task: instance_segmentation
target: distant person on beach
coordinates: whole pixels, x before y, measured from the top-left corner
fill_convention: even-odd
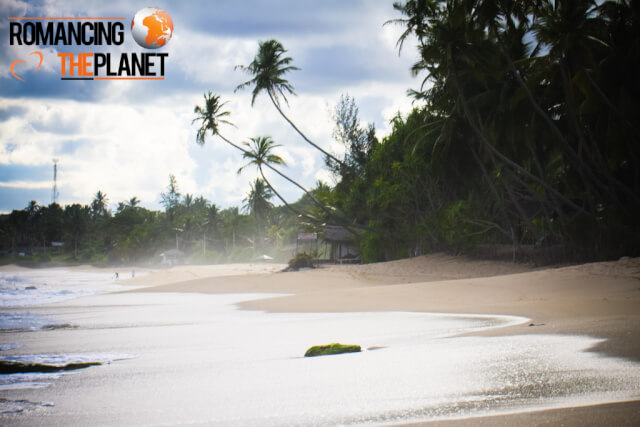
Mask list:
[[[134,278],[135,276],[135,270],[132,270],[131,277]]]
[[[117,280],[119,279],[119,273],[117,272],[115,272],[114,279]]]

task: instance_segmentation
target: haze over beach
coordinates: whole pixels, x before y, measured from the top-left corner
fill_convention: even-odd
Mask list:
[[[340,425],[640,425],[640,104],[639,9],[637,1],[580,2],[390,1],[161,2],[153,6],[126,2],[33,1],[9,0],[0,6],[0,424],[14,426],[87,425],[327,426]]]

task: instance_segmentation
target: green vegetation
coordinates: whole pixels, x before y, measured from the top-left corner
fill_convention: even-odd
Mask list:
[[[415,38],[418,42],[419,59],[411,70],[424,83],[410,94],[420,105],[407,116],[393,119],[393,132],[372,149],[362,175],[358,175],[340,206],[372,230],[363,240],[365,260],[372,261],[402,257],[433,251],[469,252],[478,244],[509,245],[514,259],[525,257],[548,261],[606,259],[637,253],[640,241],[640,134],[637,125],[640,115],[637,50],[640,45],[640,11],[636,2],[546,1],[539,2],[425,1],[396,2],[394,6],[404,17],[392,22],[405,28],[398,47]]]
[[[137,197],[120,203],[114,213],[107,208],[108,197],[102,192],[98,192],[91,203],[62,206],[55,204],[40,207],[34,200],[24,210],[15,210],[9,214],[0,216],[0,262],[27,265],[72,265],[81,264],[110,265],[160,263],[162,253],[176,248],[185,255],[183,261],[194,264],[204,264],[234,262],[255,262],[258,256],[267,253],[278,262],[286,262],[291,256],[291,250],[300,227],[295,218],[285,212],[287,207],[272,207],[270,193],[261,180],[254,182],[248,192],[243,210],[236,207],[221,209],[201,196],[197,198],[190,194],[181,195],[176,178],[170,175],[166,192],[161,195],[164,211],[153,211],[140,206]]]
[[[296,95],[293,86],[285,77],[298,69],[277,40],[260,41],[255,58],[249,65],[236,67],[252,76],[237,89],[251,87],[254,100],[265,91],[281,116],[308,143],[322,152],[336,185],[332,187],[320,182],[309,190],[284,173],[287,164],[273,151],[280,145],[268,136],[251,137],[238,145],[221,134],[221,126],[232,124],[220,96],[207,92],[203,105],[194,108],[198,144],[204,144],[209,133],[236,148],[261,175],[252,184],[242,213],[236,208],[221,210],[204,198],[180,194],[174,176],[162,197],[163,213],[139,207],[137,197],[121,203],[113,215],[108,209],[108,197],[99,190],[90,205],[39,206],[33,201],[25,208],[0,217],[0,249],[6,253],[30,252],[34,261],[116,263],[153,259],[172,247],[184,251],[191,262],[248,261],[273,247],[275,259],[288,260],[292,251],[281,250],[294,243],[297,232],[322,232],[325,224],[344,226],[360,249],[364,263],[415,256],[436,251],[481,254],[508,253],[511,259],[544,263],[613,259],[626,255],[637,255],[640,247],[640,100],[640,9],[638,1],[563,1],[410,0],[393,3],[400,17],[386,24],[402,26],[399,49],[416,40],[418,59],[410,71],[422,82],[417,89],[408,91],[416,106],[407,116],[397,115],[392,121],[392,133],[378,141],[373,125],[362,123],[355,100],[345,93],[334,109],[334,139],[346,148],[340,159],[311,141],[284,113],[288,95]],[[274,172],[302,191],[298,202],[286,201],[270,182]],[[285,206],[273,207],[272,195],[281,200]],[[55,242],[64,242],[64,247],[50,247]]]
[[[306,352],[304,357],[313,357],[317,356],[339,354],[344,353],[361,352],[361,346],[357,345],[346,345],[338,343],[331,343],[333,344],[314,346],[310,347]]]
[[[303,253],[297,253],[288,263],[288,270],[298,270],[301,268],[315,268],[314,262],[314,258],[311,254]]]

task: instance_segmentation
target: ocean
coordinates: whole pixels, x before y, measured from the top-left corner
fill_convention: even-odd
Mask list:
[[[390,312],[344,313],[269,313],[237,310],[238,302],[275,295],[246,294],[110,293],[121,287],[106,275],[72,279],[74,273],[44,270],[26,280],[20,272],[6,280],[17,301],[25,301],[18,288],[32,286],[53,289],[53,283],[61,284],[53,294],[61,295],[66,282],[73,297],[53,303],[7,307],[6,327],[0,334],[0,360],[65,366],[74,363],[101,363],[82,369],[50,373],[0,374],[0,425],[195,425],[282,426],[373,425],[477,415],[634,399],[640,395],[640,364],[584,351],[600,341],[590,337],[547,335],[488,337],[459,335],[471,332],[522,323],[529,319],[519,317]],[[312,358],[302,357],[309,346],[336,342],[362,345],[363,352]]]

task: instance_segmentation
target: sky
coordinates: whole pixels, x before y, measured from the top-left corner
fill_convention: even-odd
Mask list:
[[[127,0],[91,1],[37,1],[1,0],[0,9],[0,213],[23,208],[33,199],[43,206],[52,202],[53,158],[58,162],[57,188],[59,204],[89,204],[98,190],[107,194],[111,208],[135,195],[147,209],[160,209],[161,193],[167,190],[170,174],[175,175],[181,193],[203,196],[220,207],[241,206],[257,173],[252,167],[236,173],[246,163],[240,152],[209,133],[203,146],[196,144],[197,123],[193,124],[195,106],[203,104],[203,95],[210,91],[220,96],[235,126],[221,126],[220,133],[237,144],[257,136],[269,136],[280,145],[275,151],[288,163],[283,172],[309,188],[319,180],[334,184],[319,152],[307,143],[285,122],[263,92],[251,107],[251,89],[234,92],[237,86],[251,77],[233,67],[250,63],[257,51],[259,41],[273,39],[280,41],[298,69],[285,76],[297,91],[282,108],[298,127],[325,150],[340,155],[343,147],[332,138],[332,112],[342,93],[354,97],[363,123],[375,123],[379,139],[390,133],[390,120],[399,113],[406,114],[413,108],[406,89],[419,87],[420,80],[412,77],[409,69],[415,61],[415,49],[405,47],[399,56],[396,43],[402,27],[383,23],[399,17],[390,0],[273,0],[157,1],[150,3]],[[118,46],[10,45],[10,22],[19,22],[8,17],[125,17],[124,43]],[[167,53],[163,80],[61,80],[61,59],[56,55],[71,52],[106,52],[118,59],[122,53]],[[160,49],[145,49],[136,43],[130,31],[131,18],[141,9],[154,5],[168,12],[175,26],[171,39]],[[268,177],[286,199],[296,201],[302,194],[300,190],[267,171]],[[18,59],[24,60],[15,69],[24,82],[12,77],[11,66]],[[42,66],[38,69],[38,56],[29,54],[37,49],[43,56]]]

